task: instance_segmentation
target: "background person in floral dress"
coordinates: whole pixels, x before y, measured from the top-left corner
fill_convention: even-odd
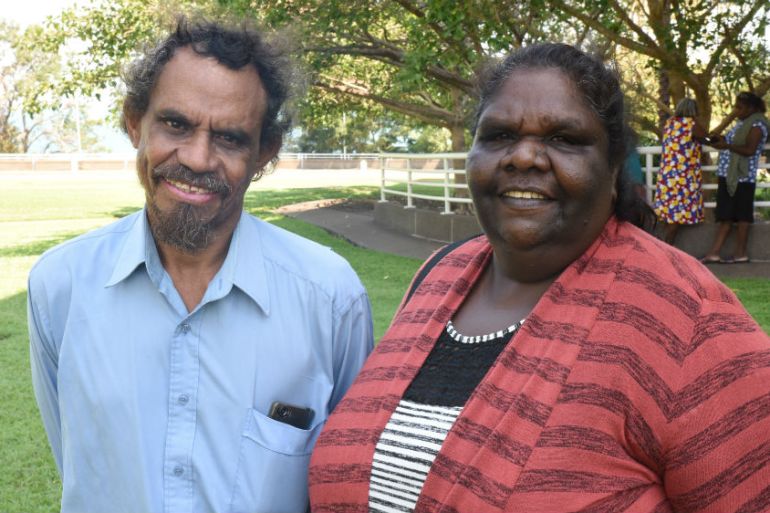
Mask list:
[[[701,143],[706,134],[706,130],[696,122],[697,104],[693,99],[684,98],[677,104],[674,115],[666,121],[663,134],[663,148],[660,165],[660,173],[656,186],[654,209],[659,219],[666,224],[664,240],[673,246],[680,225],[693,225],[703,221],[702,175],[700,166],[701,154]]]

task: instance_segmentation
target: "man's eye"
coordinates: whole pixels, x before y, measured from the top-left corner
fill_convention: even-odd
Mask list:
[[[217,134],[217,138],[226,145],[235,147],[240,145],[240,139],[233,135],[224,133],[226,134]]]
[[[181,130],[183,129],[185,125],[182,121],[175,119],[165,119],[164,122],[169,128],[176,130]]]

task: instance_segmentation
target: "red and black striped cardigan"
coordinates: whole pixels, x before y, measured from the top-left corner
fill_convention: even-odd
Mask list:
[[[770,341],[733,295],[700,263],[628,224],[611,219],[598,240],[554,282],[470,398],[432,465],[415,511],[422,512],[697,512],[770,511]],[[314,513],[366,513],[372,457],[376,441],[405,390],[427,356],[439,334],[473,286],[492,253],[485,236],[460,246],[440,261],[401,310],[348,393],[333,413],[315,447],[310,470],[311,505]]]

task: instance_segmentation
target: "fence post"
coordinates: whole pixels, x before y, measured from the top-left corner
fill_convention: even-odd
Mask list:
[[[412,181],[412,177],[411,160],[407,157],[406,161],[407,171],[407,204],[405,208],[414,208],[412,194],[413,194]]]
[[[445,156],[443,159],[444,179],[444,185],[443,189],[444,193],[444,210],[443,214],[450,214],[452,213],[450,205],[449,192],[449,175],[448,160]],[[454,169],[451,170],[454,171]]]
[[[378,158],[380,166],[381,180],[380,202],[385,202],[385,177],[386,173],[385,166],[385,158],[381,156]]]
[[[653,169],[653,157],[652,153],[645,153],[645,172],[646,192],[647,200],[651,205],[654,200],[652,175]]]
[[[73,154],[71,155],[70,164],[70,170],[73,175],[78,173],[79,167],[79,154]]]

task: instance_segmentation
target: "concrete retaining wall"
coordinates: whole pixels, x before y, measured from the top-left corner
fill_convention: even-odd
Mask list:
[[[475,216],[456,214],[443,214],[433,211],[415,208],[405,208],[402,204],[394,202],[379,202],[375,204],[374,216],[375,223],[383,227],[418,237],[445,242],[450,242],[463,239],[482,231]],[[682,227],[678,235],[676,247],[696,257],[705,255],[713,241],[717,226],[712,223],[705,223],[690,227]],[[757,222],[751,228],[749,244],[749,256],[755,260],[770,260],[770,222]],[[735,241],[733,230],[722,250],[723,257],[731,256]]]
[[[444,242],[450,242],[463,239],[475,234],[481,233],[481,228],[474,215],[444,214],[434,211],[416,208],[405,208],[402,204],[394,202],[376,202],[374,210],[374,222],[383,227],[414,236]]]

